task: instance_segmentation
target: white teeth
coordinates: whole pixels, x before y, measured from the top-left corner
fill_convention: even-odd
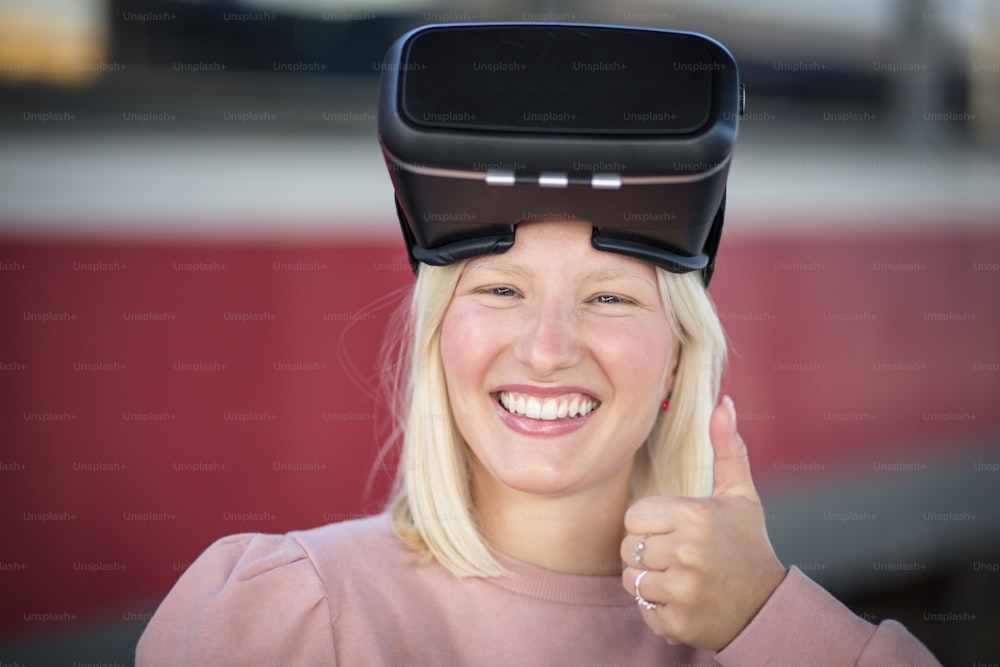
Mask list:
[[[572,418],[576,416],[578,412],[580,403],[580,397],[575,397],[568,403],[568,416]]]
[[[533,396],[511,392],[498,392],[498,399],[502,406],[511,413],[528,417],[533,419],[550,420],[572,418],[588,414],[599,406],[599,402],[589,397],[579,394],[569,394],[565,396],[541,399]]]

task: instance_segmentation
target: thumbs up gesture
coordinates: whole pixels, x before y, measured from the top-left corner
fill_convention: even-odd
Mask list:
[[[702,498],[656,496],[643,498],[630,507],[625,516],[626,535],[620,552],[627,566],[622,575],[623,586],[631,595],[637,595],[636,580],[645,569],[638,594],[649,603],[639,608],[648,627],[669,642],[716,650],[724,648],[751,620],[785,576],[785,569],[777,558],[767,536],[762,507],[751,477],[747,450],[737,430],[736,415],[732,400],[727,395],[714,410],[710,422],[710,436],[714,452],[714,484],[712,496]]]

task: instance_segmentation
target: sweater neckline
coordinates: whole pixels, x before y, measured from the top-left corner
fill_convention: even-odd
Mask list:
[[[620,575],[583,575],[558,572],[518,560],[492,549],[494,556],[500,564],[510,572],[511,576],[490,577],[486,579],[489,583],[517,594],[563,604],[592,606],[623,607],[634,605],[636,600],[623,589]]]

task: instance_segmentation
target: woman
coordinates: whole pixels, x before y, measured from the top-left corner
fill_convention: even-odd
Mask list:
[[[771,548],[730,399],[714,404],[725,347],[721,328],[697,273],[672,274],[641,260],[593,249],[586,222],[524,222],[510,251],[442,267],[421,267],[412,300],[411,380],[404,402],[409,405],[399,480],[388,514],[280,536],[240,535],[219,540],[190,567],[156,613],[138,645],[137,664],[484,664],[723,664],[938,664],[920,643],[892,620],[875,627],[854,615],[793,567],[786,572]]]
[[[404,238],[417,271],[398,368],[407,369],[396,391],[401,456],[393,497],[383,515],[281,535],[237,535],[217,541],[185,572],[149,623],[137,649],[137,664],[398,665],[621,665],[938,664],[922,645],[894,621],[873,626],[853,614],[794,567],[785,570],[770,545],[731,398],[717,396],[726,347],[718,317],[705,290],[721,231],[726,168],[742,99],[732,57],[713,41],[687,34],[584,26],[482,25],[422,29],[399,40],[386,59],[379,132],[393,177]],[[613,53],[619,74],[593,79],[583,59]],[[675,103],[677,113],[634,114],[628,110]],[[667,202],[685,215],[652,209]],[[587,181],[580,165],[597,165]],[[620,137],[642,130],[642,142]]]

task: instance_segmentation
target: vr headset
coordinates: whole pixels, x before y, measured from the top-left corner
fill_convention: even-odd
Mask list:
[[[378,121],[380,142],[395,190],[398,217],[415,273],[419,264],[444,265],[475,256],[506,251],[513,245],[518,222],[535,220],[583,220],[593,225],[592,246],[645,260],[677,273],[701,270],[706,287],[711,277],[723,225],[727,173],[745,99],[735,60],[722,45],[702,35],[657,29],[542,23],[481,23],[424,26],[405,34],[390,47],[383,64]]]

